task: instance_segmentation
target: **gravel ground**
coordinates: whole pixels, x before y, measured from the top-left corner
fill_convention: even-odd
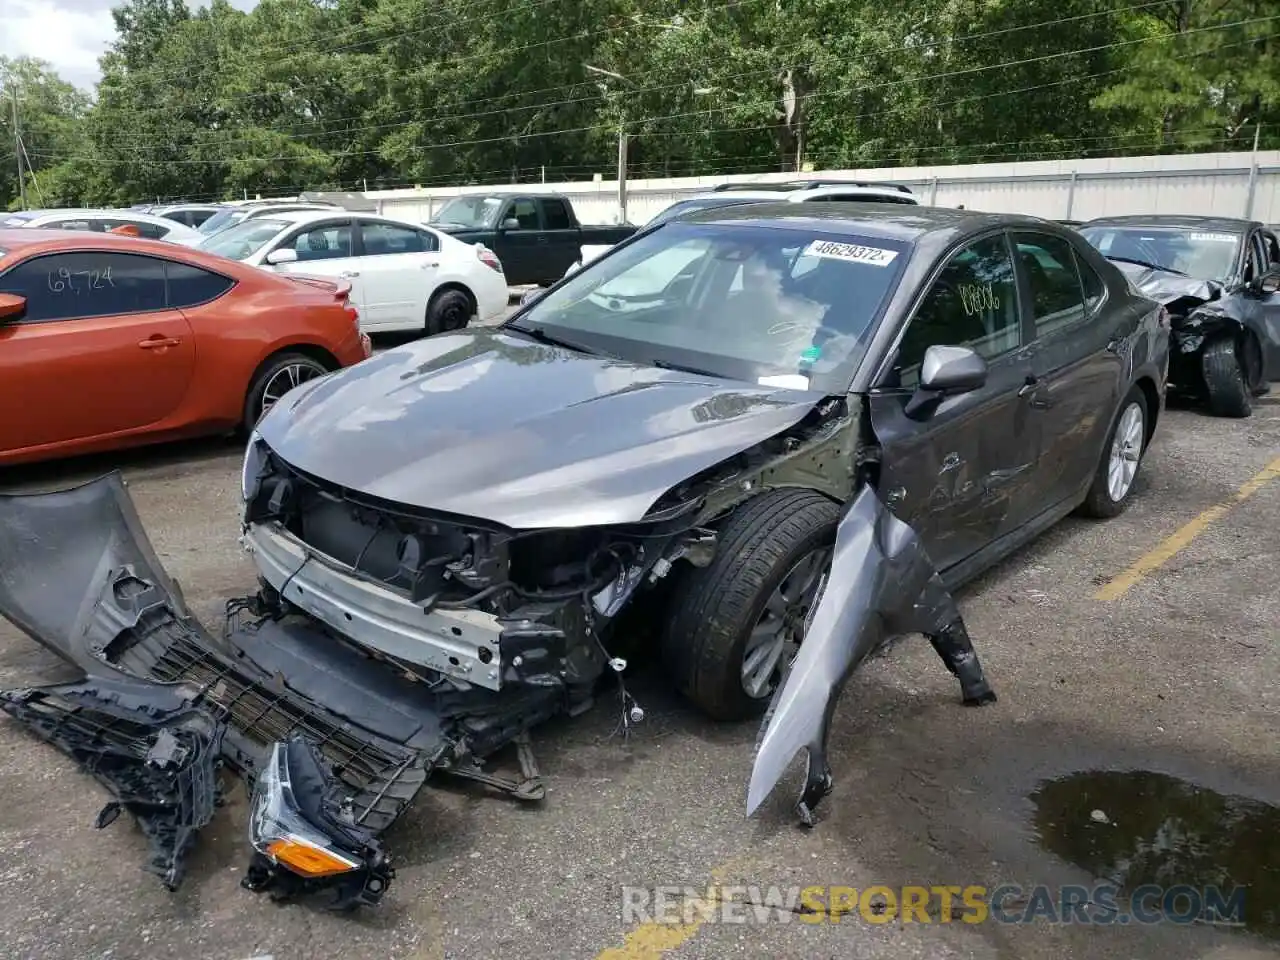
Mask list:
[[[617,705],[607,696],[586,716],[539,731],[534,743],[550,790],[541,808],[527,808],[471,788],[427,789],[387,839],[398,857],[399,877],[381,908],[346,918],[276,905],[237,887],[245,858],[245,800],[238,790],[203,838],[181,891],[170,895],[140,869],[146,845],[127,817],[99,833],[91,826],[105,795],[70,763],[7,721],[0,728],[0,957],[234,960],[339,956],[353,960],[504,956],[611,957],[718,957],[1235,959],[1278,955],[1272,944],[1251,934],[1205,926],[1112,926],[1099,931],[1053,924],[804,922],[788,911],[763,922],[645,925],[625,921],[620,886],[693,885],[982,885],[1087,883],[1090,874],[1050,854],[1038,843],[1031,795],[1043,780],[1087,770],[1156,770],[1220,791],[1280,804],[1280,754],[1275,736],[1280,668],[1276,530],[1280,522],[1280,479],[1260,484],[1247,500],[1233,502],[1237,490],[1280,456],[1280,404],[1266,402],[1246,421],[1215,420],[1185,409],[1167,412],[1129,512],[1105,524],[1070,519],[962,592],[962,607],[1000,702],[977,712],[959,707],[957,688],[924,642],[907,641],[867,665],[845,690],[832,741],[836,786],[816,830],[794,828],[783,796],[750,822],[742,811],[756,728],[708,723],[670,692],[657,670],[643,670],[630,684],[648,715],[626,743],[613,736]],[[236,543],[239,449],[223,440],[8,473],[8,486],[51,487],[122,467],[151,537],[197,615],[214,624],[224,597],[251,589],[254,574]],[[1203,511],[1226,500],[1234,505],[1116,600],[1096,599],[1103,586]],[[52,658],[5,624],[0,625],[0,685],[48,675]],[[1094,795],[1072,817],[1109,805]]]

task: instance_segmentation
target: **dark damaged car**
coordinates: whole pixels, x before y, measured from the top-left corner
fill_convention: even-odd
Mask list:
[[[1218,416],[1245,417],[1251,415],[1253,399],[1268,392],[1272,381],[1280,379],[1280,246],[1274,233],[1258,222],[1231,218],[1184,216],[1131,216],[1094,219],[1079,228],[1086,239],[1123,270],[1140,293],[1165,305],[1171,317],[1173,345],[1169,378],[1171,390],[1205,401]]]
[[[1162,409],[1168,338],[1158,305],[1133,293],[1121,273],[1073,232],[1042,220],[941,209],[810,203],[713,209],[643,231],[521,309],[501,327],[447,333],[399,347],[286,395],[258,424],[243,462],[244,539],[262,579],[259,593],[229,602],[227,628],[215,636],[193,619],[156,559],[118,476],[60,493],[0,498],[0,605],[6,617],[86,671],[81,684],[4,693],[3,708],[85,763],[117,796],[105,819],[126,808],[150,827],[156,871],[173,883],[194,833],[212,816],[216,770],[231,766],[252,782],[250,887],[290,892],[333,887],[340,904],[376,902],[393,874],[379,838],[430,776],[463,776],[533,801],[544,794],[527,735],[548,717],[579,714],[616,685],[624,725],[644,716],[625,688],[626,645],[651,635],[677,687],[714,719],[767,717],[748,790],[748,814],[760,805],[796,754],[806,750],[810,766],[798,813],[807,821],[831,785],[825,741],[839,691],[860,662],[892,636],[925,635],[972,705],[995,699],[949,592],[1075,510],[1106,518],[1123,510]],[[508,776],[482,764],[514,742],[521,772]]]

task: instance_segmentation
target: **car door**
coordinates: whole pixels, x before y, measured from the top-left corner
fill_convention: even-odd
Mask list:
[[[1028,399],[1037,416],[1040,442],[1032,506],[1047,510],[1080,493],[1095,472],[1107,434],[1125,388],[1125,349],[1140,320],[1140,314],[1107,301],[1105,284],[1069,239],[1046,233],[1019,230],[1013,234],[1025,314],[1031,318],[1031,357],[1033,390]]]
[[[975,240],[947,257],[926,287],[902,334],[895,353],[869,397],[872,425],[881,446],[880,491],[894,513],[915,528],[940,571],[953,568],[992,543],[1007,530],[1025,521],[1026,487],[1033,473],[1037,442],[1034,417],[1024,390],[1031,370],[1009,239],[1000,231]],[[932,345],[968,346],[985,359],[989,370],[983,387],[947,399],[921,413],[910,413],[907,405],[915,393],[925,352]]]
[[[1264,365],[1263,372],[1264,380],[1280,380],[1280,291],[1273,292],[1261,291],[1253,294],[1247,294],[1256,317],[1256,331],[1261,342]],[[1266,275],[1269,271],[1280,270],[1280,244],[1273,233],[1256,229],[1251,235],[1249,247],[1249,265],[1246,281]]]
[[[549,279],[562,277],[569,267],[578,260],[581,253],[581,233],[567,201],[556,197],[537,198],[541,211],[543,232],[546,239],[544,246]]]
[[[562,275],[549,272],[551,268],[546,259],[545,242],[537,204],[532,197],[517,197],[508,201],[500,214],[493,248],[503,265],[506,276],[511,286],[550,281]],[[511,219],[518,221],[518,227],[507,230],[503,225]]]
[[[356,217],[360,235],[356,262],[365,299],[367,314],[379,330],[421,330],[425,328],[427,303],[434,286],[440,265],[439,242],[432,234],[406,226]]]
[[[287,249],[295,252],[298,260],[266,267],[278,273],[319,277],[352,284],[350,297],[361,313],[361,330],[377,329],[377,318],[369,316],[364,283],[355,247],[356,237],[351,217],[336,217],[322,221],[308,223],[286,233],[271,246],[271,250]]]
[[[185,396],[194,366],[195,350],[190,326],[181,311],[167,307],[164,259],[112,252],[77,251],[41,255],[24,260],[0,275],[0,291],[26,297],[28,310],[22,320],[0,325],[0,393],[6,410],[22,414],[0,418],[0,449],[6,450],[93,438],[148,427],[175,412]]]

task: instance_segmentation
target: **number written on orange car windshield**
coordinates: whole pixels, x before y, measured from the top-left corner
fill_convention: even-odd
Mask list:
[[[107,266],[99,270],[85,270],[71,271],[64,267],[47,273],[47,284],[50,291],[58,294],[68,292],[74,294],[115,287],[111,275],[111,267]]]

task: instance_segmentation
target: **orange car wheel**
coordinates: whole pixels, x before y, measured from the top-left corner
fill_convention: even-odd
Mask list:
[[[285,351],[268,359],[255,375],[246,396],[243,418],[243,425],[246,432],[250,431],[273,405],[287,393],[306,382],[329,374],[331,368],[313,356],[294,351]]]

